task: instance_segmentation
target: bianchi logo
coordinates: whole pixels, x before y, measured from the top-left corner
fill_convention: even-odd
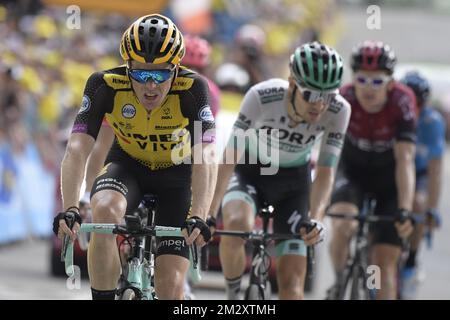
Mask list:
[[[136,109],[133,105],[129,104],[127,104],[122,107],[122,114],[125,118],[129,119],[133,118],[136,114]]]
[[[84,95],[82,99],[81,107],[80,108],[79,113],[83,113],[88,111],[90,108],[91,102],[88,96],[86,95]]]
[[[209,105],[205,105],[205,106],[201,108],[198,115],[199,115],[199,119],[205,121],[209,122],[213,122],[214,120],[214,118],[211,109]]]

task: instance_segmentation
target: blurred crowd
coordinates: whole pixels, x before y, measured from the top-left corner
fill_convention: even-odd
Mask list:
[[[69,14],[66,6],[48,6],[37,0],[0,0],[0,117],[0,216],[6,212],[15,194],[22,193],[21,199],[26,199],[30,196],[20,187],[20,176],[28,180],[29,190],[42,193],[42,182],[36,181],[32,185],[24,168],[32,168],[52,178],[57,190],[60,165],[71,126],[80,104],[86,80],[95,71],[108,69],[122,64],[117,46],[122,33],[135,18],[148,12],[131,15],[108,9],[96,11],[81,8],[80,28],[72,28],[68,23]],[[332,46],[336,45],[341,35],[342,23],[337,4],[343,0],[203,0],[209,5],[205,13],[189,15],[191,2],[181,0],[159,1],[164,4],[159,12],[172,18],[185,35],[198,35],[209,42],[210,60],[207,66],[196,69],[217,84],[221,91],[219,105],[222,111],[236,112],[247,89],[254,84],[272,77],[286,78],[288,74],[288,58],[296,46],[308,41],[319,40]],[[49,216],[58,210],[58,190],[39,196],[52,211]],[[443,113],[449,122],[450,113]]]
[[[54,189],[57,189],[60,164],[72,123],[81,101],[86,80],[93,72],[121,65],[118,47],[119,40],[124,30],[138,16],[128,16],[110,12],[81,12],[80,29],[72,29],[67,24],[68,15],[65,7],[47,6],[36,0],[20,0],[16,1],[0,1],[0,125],[0,207],[0,215],[10,212],[8,207],[16,193],[22,193],[21,200],[28,198],[31,191],[38,193],[40,201],[48,203],[46,216],[51,217],[57,209],[57,191],[43,194],[42,181],[29,181],[29,174],[21,172],[27,167],[53,179]],[[208,27],[198,30],[178,19],[174,4],[178,1],[169,1],[161,13],[168,15],[179,25],[184,33],[194,33],[208,40],[212,49],[210,66],[201,71],[215,81],[222,91],[220,104],[222,109],[237,110],[242,96],[251,85],[273,76],[285,77],[288,71],[287,58],[295,46],[307,41],[324,39],[331,44],[336,41],[336,28],[330,28],[338,16],[333,11],[333,0],[321,1],[307,0],[235,1],[215,0],[211,2]],[[18,189],[20,176],[28,179],[29,190]]]

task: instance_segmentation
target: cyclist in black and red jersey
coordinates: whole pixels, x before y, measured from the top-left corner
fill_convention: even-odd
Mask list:
[[[392,76],[396,62],[396,56],[389,46],[380,42],[365,41],[354,48],[351,59],[351,66],[353,70],[353,82],[341,88],[341,94],[351,105],[352,112],[343,150],[337,178],[329,212],[356,214],[361,208],[365,194],[370,193],[374,195],[377,201],[375,215],[408,215],[412,208],[414,194],[415,178],[414,160],[416,135],[415,130],[417,114],[415,96],[409,88],[394,80]],[[407,219],[402,223],[378,223],[370,227],[371,250],[369,263],[379,266],[381,271],[381,286],[377,292],[376,299],[396,299],[397,266],[401,253],[402,239],[410,235],[413,229],[412,220]],[[349,242],[357,227],[356,223],[349,220],[333,221],[333,236],[330,246],[331,257],[336,273],[336,284],[329,292],[328,297],[332,299],[342,276],[347,260]]]

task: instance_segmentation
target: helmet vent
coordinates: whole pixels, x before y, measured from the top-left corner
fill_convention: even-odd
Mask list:
[[[306,76],[308,77],[309,76],[309,72],[307,63],[305,62],[303,62],[302,67],[304,71]]]
[[[318,79],[319,75],[319,71],[317,66],[314,66],[314,70],[313,68],[314,73],[314,77],[312,78],[317,79]]]
[[[333,68],[329,81],[333,81],[331,80],[335,79],[336,74],[336,70],[337,69]]]

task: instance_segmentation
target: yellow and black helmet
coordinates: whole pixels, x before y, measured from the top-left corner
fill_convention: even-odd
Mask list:
[[[168,18],[162,15],[156,14],[151,14],[139,18],[125,31],[122,37],[120,47],[120,54],[124,60],[133,60],[144,63],[152,63],[156,64],[165,63],[178,64],[185,54],[185,48],[182,34],[174,23]]]

